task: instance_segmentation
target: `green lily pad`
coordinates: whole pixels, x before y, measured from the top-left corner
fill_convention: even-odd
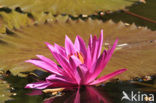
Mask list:
[[[129,11],[138,15],[152,20],[153,21],[155,21],[155,23],[153,22],[147,21],[132,15],[126,13],[122,11],[120,12],[113,12],[115,13],[108,14],[101,16],[96,16],[96,18],[99,18],[105,21],[109,20],[110,19],[111,19],[116,22],[122,21],[128,23],[133,24],[131,23],[135,23],[138,26],[146,26],[151,29],[154,30],[156,30],[156,15],[155,10],[156,8],[155,3],[156,5],[156,0],[146,0],[147,2],[145,4],[143,3],[136,4],[128,8],[128,12]]]
[[[11,11],[10,13],[2,12],[0,12],[0,18],[1,16],[0,22],[1,28],[0,29],[0,33],[6,33],[7,28],[8,29],[11,30],[15,28],[16,29],[21,28],[19,27],[25,26],[31,24],[31,20],[32,19],[28,18],[27,14],[23,14],[15,11]]]
[[[44,55],[52,59],[52,55],[44,43],[45,42],[49,42],[53,44],[55,42],[60,45],[64,45],[64,38],[66,34],[73,40],[75,39],[76,35],[80,35],[87,42],[90,34],[96,34],[99,36],[101,28],[104,30],[104,36],[105,48],[109,43],[110,45],[116,40],[114,39],[119,38],[119,42],[116,51],[107,66],[104,70],[102,74],[107,74],[121,68],[125,68],[129,69],[118,77],[121,79],[129,79],[138,76],[147,75],[151,75],[156,73],[155,69],[156,67],[155,63],[156,61],[156,54],[155,56],[156,50],[156,31],[152,31],[146,28],[142,27],[137,28],[134,24],[128,26],[121,22],[116,24],[111,21],[105,22],[94,20],[80,21],[82,20],[74,21],[68,19],[66,22],[62,21],[60,22],[59,20],[56,22],[37,25],[22,28],[18,30],[15,30],[13,35],[0,35],[0,56],[1,60],[0,63],[1,67],[5,70],[9,70],[15,75],[25,71],[30,71],[38,68],[29,63],[25,63],[24,61],[29,59],[36,58],[35,55],[38,54]]]
[[[10,87],[8,83],[5,81],[1,79],[0,80],[0,103],[6,103],[4,102],[8,100],[12,98],[10,97],[11,95],[9,88]]]
[[[126,7],[127,6],[129,6],[139,0],[77,0],[79,1],[72,0],[68,1],[66,0],[62,1],[58,0],[0,0],[0,3],[2,7],[10,7],[12,8],[21,7],[22,10],[29,12],[47,12],[47,11],[52,13],[53,14],[69,14],[73,15],[86,14],[92,14],[96,12],[100,11],[113,10],[111,11],[122,9]]]
[[[8,13],[4,11],[0,11],[0,33],[1,33],[5,34],[9,29],[10,33],[13,29],[18,29],[23,27],[28,26],[35,24],[43,24],[47,22],[53,22],[54,20],[58,20],[65,21],[70,17],[66,16],[62,16],[58,15],[59,16],[55,17],[50,13],[46,13],[48,14],[41,12],[42,13],[37,13],[33,12],[31,13],[32,17],[30,17],[29,18],[28,13],[21,13],[14,10],[10,10],[12,11]]]

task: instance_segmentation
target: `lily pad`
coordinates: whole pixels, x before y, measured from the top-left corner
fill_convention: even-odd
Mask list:
[[[92,14],[98,11],[101,11],[112,10],[112,11],[125,8],[127,6],[129,6],[139,0],[80,0],[76,1],[74,0],[70,0],[70,2],[66,0],[62,1],[58,0],[13,0],[0,0],[0,3],[2,7],[10,7],[12,8],[21,7],[22,10],[29,12],[47,12],[47,11],[52,13],[53,14],[69,14],[73,15],[86,14]]]
[[[67,20],[66,22],[62,21],[60,22],[59,20],[56,22],[37,25],[22,28],[18,30],[15,30],[13,35],[0,35],[0,56],[1,60],[0,63],[1,67],[5,70],[10,70],[14,74],[19,74],[20,72],[29,71],[36,69],[32,64],[26,63],[23,61],[30,59],[36,58],[35,55],[38,54],[44,55],[50,58],[53,58],[50,52],[44,43],[44,42],[48,42],[52,43],[56,42],[57,44],[64,45],[64,38],[66,33],[73,41],[76,35],[80,35],[87,42],[90,34],[96,34],[99,36],[101,28],[104,30],[104,36],[105,48],[109,43],[110,45],[116,40],[114,39],[119,38],[119,42],[116,50],[110,61],[105,69],[101,75],[110,73],[118,69],[126,68],[129,70],[117,77],[123,80],[128,79],[139,76],[146,75],[151,75],[156,73],[155,69],[156,67],[155,63],[156,61],[156,54],[155,56],[156,50],[156,31],[152,31],[146,28],[142,27],[137,28],[134,24],[128,26],[121,22],[117,23],[113,23],[112,21],[105,22],[105,23],[101,21],[95,20],[94,21],[90,19],[86,21],[76,20],[78,21]]]
[[[11,95],[9,88],[10,87],[8,83],[5,81],[1,79],[0,80],[0,103],[6,103],[4,102],[8,100],[12,98],[10,97]]]
[[[120,11],[119,13],[119,11],[107,14],[102,16],[97,16],[93,18],[99,18],[105,21],[111,19],[116,22],[122,21],[128,23],[133,24],[131,23],[135,23],[138,26],[146,26],[151,29],[154,30],[156,30],[156,14],[154,10],[156,9],[155,3],[156,5],[156,0],[145,0],[148,1],[144,4],[145,3],[138,3],[134,5],[133,5],[130,7],[128,7],[128,11],[132,13],[134,13],[142,17],[142,18],[146,18],[150,19],[150,21],[139,18],[137,16],[131,15],[123,11]],[[154,22],[151,22],[152,21]]]
[[[0,29],[0,33],[6,33],[7,28],[8,29],[11,30],[15,28],[16,29],[21,28],[19,27],[25,26],[29,24],[31,24],[31,19],[26,15],[28,14],[24,14],[14,11],[12,11],[9,13],[2,11],[0,13],[0,19],[1,17],[0,22],[1,28]]]
[[[28,26],[35,24],[43,24],[47,22],[50,22],[58,20],[62,21],[66,21],[69,17],[70,16],[61,16],[59,15],[55,17],[50,13],[45,13],[41,12],[41,13],[32,12],[31,14],[27,13],[21,13],[14,10],[9,9],[10,11],[11,12],[1,11],[0,12],[0,33],[4,33],[3,34],[10,32],[9,33],[14,29],[18,29],[23,27]],[[31,15],[33,17],[31,17],[27,15]]]

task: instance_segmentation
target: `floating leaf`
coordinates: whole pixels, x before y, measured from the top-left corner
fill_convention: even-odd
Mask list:
[[[31,24],[31,20],[32,19],[28,18],[27,14],[23,14],[15,11],[11,11],[10,13],[2,12],[0,12],[0,18],[1,16],[0,22],[2,23],[0,23],[2,27],[1,27],[0,31],[1,33],[5,33],[6,32],[6,28],[10,30],[12,30],[14,28],[18,29],[19,28],[22,26],[27,26],[25,25]]]
[[[10,98],[11,94],[9,88],[10,87],[8,83],[7,82],[2,80],[1,78],[0,81],[0,103],[6,103],[4,102],[12,98]]]
[[[98,11],[115,10],[121,9],[125,8],[125,7],[130,5],[139,0],[80,0],[76,1],[74,0],[70,0],[70,2],[66,0],[62,1],[58,0],[0,0],[0,3],[2,7],[5,6],[13,8],[20,7],[21,7],[22,10],[29,12],[47,12],[47,11],[52,13],[53,14],[69,14],[73,15],[86,14],[92,14]]]
[[[67,21],[66,20],[70,17],[66,16],[62,16],[58,15],[59,16],[55,17],[50,13],[46,13],[40,12],[42,13],[37,13],[33,12],[31,13],[32,17],[30,17],[29,18],[28,13],[20,13],[16,11],[12,10],[12,11],[8,13],[3,11],[1,12],[0,13],[0,33],[6,33],[7,31],[7,30],[18,29],[22,27],[31,25],[36,24],[43,24],[47,22],[51,22],[55,20]]]
[[[153,10],[156,9],[155,5],[156,1],[154,0],[147,0],[147,3],[145,4],[142,3],[142,4],[135,5],[131,7],[129,7],[129,9],[130,11],[142,16],[146,17],[150,19],[156,20],[156,15]]]
[[[0,39],[2,43],[0,45],[0,57],[1,59],[0,64],[2,69],[9,70],[14,74],[18,74],[20,72],[29,71],[37,68],[32,65],[24,62],[26,60],[36,58],[35,55],[38,54],[44,55],[52,59],[52,56],[48,49],[44,43],[44,42],[48,42],[52,43],[56,42],[57,44],[64,45],[64,38],[66,33],[70,38],[74,39],[76,35],[79,35],[87,41],[90,34],[95,34],[99,35],[101,33],[99,32],[102,28],[104,31],[104,36],[105,48],[109,43],[110,45],[116,40],[114,39],[119,38],[119,42],[116,50],[110,61],[107,66],[104,70],[102,74],[107,74],[121,68],[126,68],[129,70],[119,76],[120,79],[129,79],[138,76],[147,75],[151,75],[156,73],[155,69],[156,67],[155,63],[156,61],[156,54],[155,56],[156,50],[156,32],[149,30],[146,28],[137,28],[134,24],[126,27],[124,23],[120,22],[116,24],[110,21],[104,23],[101,21],[94,21],[89,19],[88,21],[82,21],[80,20],[76,21],[68,20],[68,22],[62,22],[56,21],[58,22],[49,23],[33,26],[25,27],[18,30],[15,30],[13,35],[0,35]]]
[[[35,22],[35,23],[44,24],[46,21],[51,22],[55,19],[52,15],[51,13],[46,14],[42,12],[41,13],[37,13],[33,12],[32,14],[34,18]]]
[[[156,15],[155,10],[156,8],[155,3],[156,5],[156,0],[147,0],[147,3],[146,4],[142,3],[138,3],[128,8],[128,12],[129,11],[143,17],[143,18],[147,18],[151,20],[150,21],[144,20],[140,18],[136,17],[138,16],[131,15],[127,13],[122,11],[121,12],[117,12],[119,11],[113,13],[102,16],[97,17],[100,18],[105,21],[109,19],[111,19],[116,22],[117,22],[121,21],[126,22],[131,24],[135,22],[136,25],[139,26],[146,26],[151,29],[154,30],[156,30]],[[149,22],[152,21],[154,22]]]

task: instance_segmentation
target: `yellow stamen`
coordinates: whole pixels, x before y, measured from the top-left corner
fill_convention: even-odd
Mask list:
[[[68,59],[69,58],[73,55],[77,57],[82,63],[83,64],[84,63],[84,59],[81,53],[77,52],[76,53],[68,55]]]
[[[77,51],[77,55],[79,59],[82,63],[84,63],[84,59],[82,55],[78,52]]]

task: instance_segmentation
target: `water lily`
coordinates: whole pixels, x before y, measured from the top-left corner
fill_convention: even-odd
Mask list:
[[[121,69],[114,72],[101,77],[97,79],[98,76],[102,71],[103,70],[110,59],[115,48],[117,44],[118,40],[115,41],[112,47],[107,50],[103,50],[102,54],[101,52],[103,41],[103,30],[101,30],[101,34],[99,38],[98,39],[95,35],[93,38],[91,34],[90,37],[89,42],[87,48],[86,45],[84,41],[80,36],[76,36],[75,42],[74,43],[70,40],[68,36],[65,37],[65,47],[59,46],[58,44],[50,45],[52,44],[46,42],[46,44],[50,50],[54,58],[55,58],[59,65],[58,66],[55,62],[48,58],[42,55],[38,55],[36,56],[40,59],[34,60],[27,60],[26,62],[32,63],[33,64],[51,73],[51,75],[46,78],[45,81],[41,81],[34,83],[28,84],[27,83],[26,88],[30,88],[43,89],[49,87],[68,87],[86,85],[95,85],[103,82],[127,70],[125,69]]]

